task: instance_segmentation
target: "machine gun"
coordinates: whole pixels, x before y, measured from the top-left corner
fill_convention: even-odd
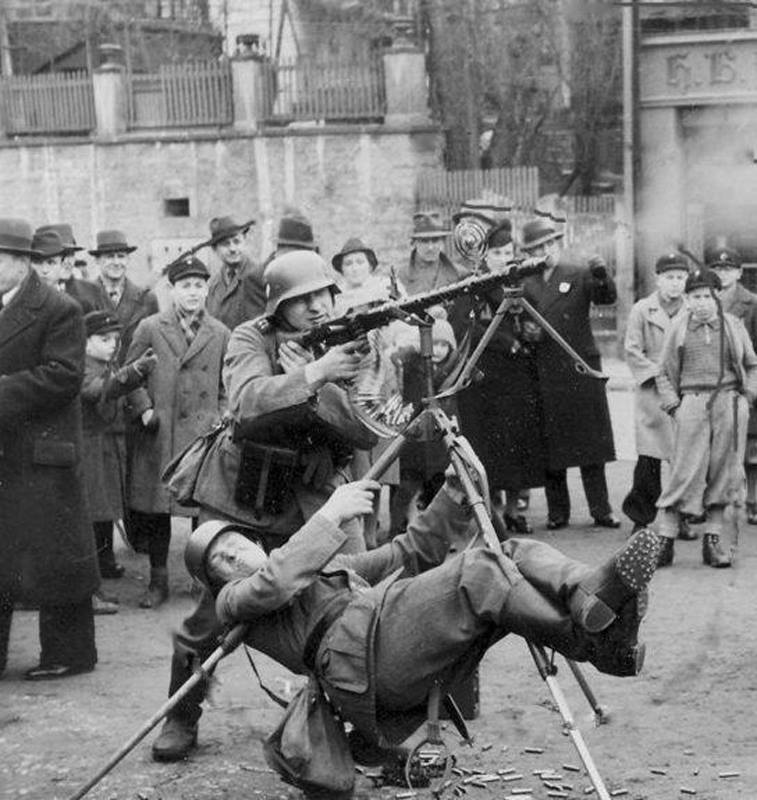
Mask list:
[[[307,348],[317,345],[325,348],[354,341],[369,331],[386,325],[395,320],[406,320],[414,318],[421,312],[433,306],[465,295],[479,296],[502,284],[510,284],[503,290],[506,296],[517,298],[522,296],[522,290],[516,286],[522,277],[542,273],[546,265],[542,259],[527,259],[515,262],[507,269],[471,275],[459,281],[437,289],[404,298],[360,306],[347,312],[339,317],[318,325],[294,339]]]

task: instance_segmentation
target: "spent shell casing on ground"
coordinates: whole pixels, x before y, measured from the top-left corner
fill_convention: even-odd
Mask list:
[[[524,753],[535,754],[544,754],[544,748],[531,746],[524,747]]]
[[[504,768],[497,770],[497,774],[500,775],[506,775],[511,774],[516,772],[515,768],[511,767],[507,767],[509,768]]]
[[[493,744],[489,743],[488,743],[481,746],[481,750],[483,751],[487,751],[493,748]]]
[[[613,797],[621,796],[625,795],[629,793],[629,790],[625,788],[620,788],[610,792],[610,796]]]
[[[508,774],[502,776],[502,780],[506,782],[514,781],[523,779],[523,774]]]
[[[561,790],[562,788],[561,784],[550,781],[544,780],[544,786],[549,789],[556,790]]]
[[[511,790],[511,794],[517,796],[525,795],[527,794],[531,794],[533,790],[527,787],[521,788],[515,788]]]
[[[718,778],[729,778],[741,776],[739,771],[724,771],[718,773]]]
[[[562,798],[569,798],[569,793],[559,790],[551,790],[547,792],[547,797]]]
[[[592,794],[595,790],[594,786],[584,787],[583,793],[586,795]]]
[[[401,792],[394,795],[397,800],[408,800],[409,798],[413,798],[417,796],[417,793],[413,791],[406,792]]]
[[[568,771],[575,772],[580,772],[582,768],[578,766],[573,764],[564,764],[563,763],[562,768]]]
[[[650,768],[650,773],[657,775],[666,775],[667,773],[668,772],[664,769],[658,768]]]
[[[697,792],[697,790],[689,787],[685,787],[681,786],[679,790],[682,794],[691,795],[695,795]]]

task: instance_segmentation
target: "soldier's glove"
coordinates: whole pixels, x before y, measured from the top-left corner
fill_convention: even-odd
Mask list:
[[[595,280],[602,281],[607,280],[608,274],[606,264],[603,258],[599,256],[594,256],[589,261],[589,268],[592,276]]]
[[[323,447],[303,453],[302,458],[304,465],[304,470],[302,480],[305,485],[311,485],[314,489],[319,490],[323,488],[330,478],[334,471],[334,466],[332,454],[328,448]]]

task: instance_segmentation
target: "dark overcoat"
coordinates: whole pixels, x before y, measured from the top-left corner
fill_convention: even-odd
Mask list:
[[[486,470],[491,490],[514,490],[543,485],[546,460],[537,365],[533,344],[526,343],[522,337],[522,321],[528,316],[522,311],[507,312],[476,366],[483,376],[458,395],[458,412],[462,433],[470,442]],[[476,310],[471,346],[477,345],[502,298],[502,291],[493,291]]]
[[[223,361],[229,338],[229,331],[222,323],[206,314],[191,345],[187,341],[175,311],[171,309],[144,320],[137,328],[127,358],[129,364],[151,347],[157,357],[157,365],[150,374],[144,387],[130,394],[128,400],[129,414],[136,422],[130,450],[130,475],[128,491],[129,508],[146,513],[167,513],[183,516],[194,515],[196,511],[177,503],[160,480],[165,466],[197,437],[208,432],[220,419],[226,408],[226,398],[222,380]],[[152,407],[159,423],[156,431],[147,430],[138,421],[143,412]]]
[[[240,323],[257,318],[264,313],[266,304],[265,285],[263,279],[263,268],[244,255],[242,265],[232,280],[228,283],[223,266],[209,279],[206,309],[208,313],[223,323],[230,330],[234,330]]]
[[[122,519],[124,511],[126,492],[126,447],[122,419],[122,396],[142,383],[143,379],[133,367],[123,367],[115,371],[107,364],[87,356],[85,364],[85,374],[81,395],[82,399],[85,489],[91,521],[105,521]]]
[[[35,272],[30,272],[16,295],[0,313],[0,517],[2,529],[0,537],[0,590],[18,590],[20,580],[24,597],[44,605],[79,603],[91,595],[99,583],[94,541],[85,503],[82,481],[82,427],[79,394],[83,378],[85,339],[81,308],[74,300],[41,282]]]
[[[543,415],[544,437],[548,452],[548,467],[553,470],[608,462],[615,459],[613,436],[604,381],[579,374],[575,368],[573,360],[552,337],[545,335],[535,350]],[[612,304],[618,295],[610,275],[601,280],[594,278],[588,269],[561,259],[546,283],[541,275],[526,278],[523,285],[525,295],[538,311],[592,368],[601,370],[600,355],[591,329],[589,313],[592,304]]]
[[[64,291],[70,296],[77,301],[82,308],[83,313],[86,314],[101,307],[102,301],[100,294],[95,285],[89,282],[71,277],[63,283]]]

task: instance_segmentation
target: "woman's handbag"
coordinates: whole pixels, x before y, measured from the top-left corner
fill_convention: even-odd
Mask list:
[[[229,425],[231,421],[231,417],[224,417],[210,430],[193,441],[178,455],[168,463],[163,472],[161,478],[178,504],[190,506],[194,504],[194,494],[198,477],[206,456],[213,444],[219,436]]]
[[[355,767],[345,730],[315,677],[311,675],[307,683],[292,699],[287,707],[283,718],[275,730],[264,742],[264,755],[267,763],[288,783],[304,791],[308,797],[348,798],[352,796],[355,780]]]

